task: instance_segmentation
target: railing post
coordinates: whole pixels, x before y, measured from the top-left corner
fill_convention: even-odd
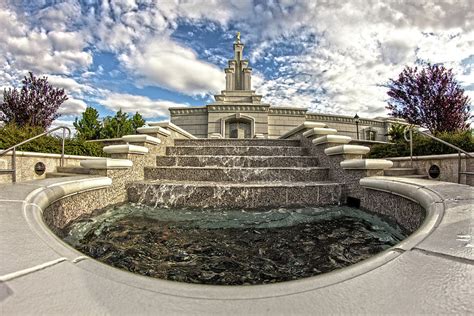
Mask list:
[[[458,184],[462,183],[461,182],[461,153],[462,152],[458,151]],[[466,162],[467,164],[467,161]]]
[[[411,168],[413,168],[413,132],[411,127],[409,131],[410,137],[410,154]]]
[[[60,164],[61,167],[64,167],[64,161],[65,145],[65,133],[66,131],[63,127],[62,132],[62,148]]]
[[[16,183],[17,180],[16,175],[16,148],[13,148],[12,153],[12,182],[15,183]]]

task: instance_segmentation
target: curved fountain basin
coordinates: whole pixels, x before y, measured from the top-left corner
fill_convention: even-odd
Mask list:
[[[113,206],[74,221],[67,228],[63,240],[78,250],[89,256],[112,266],[138,274],[156,278],[199,284],[228,285],[244,285],[267,284],[305,278],[325,273],[357,263],[393,246],[406,238],[404,230],[394,223],[355,208],[333,205],[321,207],[253,209],[223,209],[157,208],[135,203],[128,203],[118,206]]]
[[[71,311],[94,312],[123,313],[140,311],[144,313],[197,311],[203,313],[227,311],[231,313],[312,312],[316,307],[319,313],[338,313],[358,311],[373,312],[390,310],[394,312],[467,311],[472,308],[469,298],[469,291],[472,287],[472,254],[459,247],[453,250],[451,243],[456,243],[455,238],[446,240],[453,216],[458,216],[458,233],[462,233],[463,226],[472,219],[472,191],[470,187],[428,181],[378,177],[363,179],[360,184],[374,192],[384,192],[396,199],[416,201],[425,209],[426,215],[420,227],[400,244],[358,264],[319,276],[277,284],[254,286],[216,286],[185,284],[142,277],[107,266],[84,256],[64,243],[52,233],[43,220],[43,209],[58,199],[87,193],[107,186],[107,178],[78,177],[70,180],[52,179],[37,182],[19,190],[1,190],[0,199],[9,204],[10,223],[21,226],[16,232],[21,241],[9,240],[7,248],[11,253],[18,253],[19,257],[11,256],[7,260],[23,262],[28,261],[31,268],[24,266],[18,271],[3,270],[1,279],[7,294],[3,307],[5,312],[31,311],[47,313],[51,308],[64,312]],[[40,242],[26,253],[25,245],[31,241]],[[444,281],[443,289],[439,285],[440,277]],[[12,266],[19,267],[22,265],[12,262]],[[48,302],[44,302],[45,295],[49,296]],[[411,304],[422,300],[424,304]],[[448,222],[443,221],[443,214]]]

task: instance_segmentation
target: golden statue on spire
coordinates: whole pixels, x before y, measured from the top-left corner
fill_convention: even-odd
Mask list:
[[[240,43],[240,32],[237,32],[236,37],[236,43]]]

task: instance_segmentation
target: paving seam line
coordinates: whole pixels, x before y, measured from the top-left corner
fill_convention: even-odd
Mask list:
[[[65,261],[68,259],[63,257],[55,260],[49,261],[32,267],[14,272],[1,276],[0,277],[0,282],[3,282],[10,281],[17,278],[42,270],[60,263]]]
[[[429,256],[433,256],[444,259],[454,261],[465,264],[474,265],[474,260],[455,256],[447,254],[432,251],[420,248],[413,248],[413,250],[423,253],[425,255]]]

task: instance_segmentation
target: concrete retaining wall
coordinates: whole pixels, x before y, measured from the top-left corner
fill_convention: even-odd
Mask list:
[[[440,169],[440,174],[438,178],[434,179],[430,177],[431,180],[443,181],[448,182],[458,183],[458,154],[446,154],[444,155],[414,156],[413,159],[413,168],[417,169],[417,173],[420,174],[429,176],[429,170],[432,165],[437,165]],[[393,158],[385,158],[394,162],[393,168],[412,168],[410,157],[397,157]],[[472,176],[461,175],[461,184],[474,185],[474,177]],[[466,158],[464,154],[461,154],[461,170],[466,171]],[[474,171],[474,159],[470,159],[467,165],[467,170]],[[470,154],[474,156],[474,152]]]
[[[17,151],[16,156],[17,178],[17,182],[40,179],[44,179],[46,172],[55,172],[57,167],[60,166],[60,161],[61,155],[59,154],[38,153],[32,152],[25,152]],[[96,159],[99,157],[65,155],[64,165],[73,166],[79,166],[79,161],[87,159]],[[0,158],[0,169],[10,169],[12,166],[11,152]],[[46,171],[41,175],[37,175],[34,170],[34,165],[39,162],[43,162],[46,167]],[[8,183],[12,182],[12,178],[11,174],[0,174],[0,183]]]

